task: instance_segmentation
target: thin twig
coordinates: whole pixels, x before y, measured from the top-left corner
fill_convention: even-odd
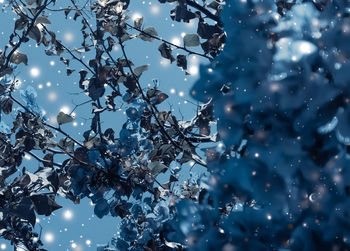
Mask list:
[[[185,51],[189,53],[190,54],[197,55],[206,58],[211,61],[213,60],[213,58],[207,55],[190,50],[185,47],[180,46],[163,39],[157,36],[155,36],[143,31],[143,30],[133,26],[127,23],[125,24],[132,29],[136,30],[143,34],[143,35],[148,36],[152,38],[163,42],[167,44],[177,48]]]

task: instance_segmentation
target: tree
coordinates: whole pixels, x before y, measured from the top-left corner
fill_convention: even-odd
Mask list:
[[[16,33],[10,38],[11,47],[5,49],[2,55],[2,114],[11,113],[13,104],[22,107],[12,128],[1,124],[2,172],[1,198],[3,237],[12,240],[16,247],[24,246],[27,250],[40,250],[40,241],[30,227],[35,223],[35,214],[48,214],[59,208],[54,199],[57,194],[77,202],[84,197],[89,197],[95,204],[95,213],[99,218],[109,213],[122,218],[121,235],[99,250],[213,250],[349,250],[349,217],[348,146],[349,142],[348,117],[349,93],[347,89],[348,74],[349,2],[337,0],[274,1],[234,0],[227,2],[219,19],[222,2],[199,4],[189,0],[179,0],[170,17],[177,21],[198,20],[197,34],[185,35],[183,48],[161,39],[153,27],[143,27],[143,18],[136,19],[132,25],[127,17],[128,1],[96,2],[91,6],[97,23],[90,26],[81,8],[72,0],[72,7],[65,9],[66,15],[74,14],[74,19],[82,21],[84,42],[82,53],[94,49],[95,57],[86,64],[71,50],[61,43],[44,25],[48,22],[42,14],[50,2],[35,3],[35,10],[19,8],[14,1],[10,5],[18,11],[17,30],[22,30],[22,37]],[[14,65],[27,62],[27,57],[16,50],[29,38],[45,45],[47,54],[62,56],[63,62],[69,67],[69,59],[64,57],[65,53],[85,67],[80,73],[80,87],[92,99],[94,116],[90,129],[84,133],[84,142],[79,142],[64,131],[61,126],[55,127],[45,122],[31,89],[22,92],[23,103],[16,97],[15,80],[9,77],[15,69]],[[201,78],[193,87],[191,94],[202,103],[192,121],[180,121],[169,111],[160,110],[161,104],[167,97],[156,85],[147,89],[142,87],[141,76],[148,66],[134,67],[125,50],[124,43],[137,38],[147,41],[160,40],[159,50],[162,56],[186,70],[186,54],[196,54],[210,60],[209,66],[201,66]],[[114,99],[120,97],[127,103],[125,110],[128,118],[117,139],[113,129],[101,130],[101,113],[112,112],[115,108]],[[206,167],[209,172],[197,178],[190,177],[189,182],[181,186],[181,194],[176,194],[172,188],[176,183],[179,170],[168,168],[172,161],[183,163],[190,161]],[[25,170],[10,183],[5,180],[15,173],[25,152],[42,162],[43,166],[34,175]],[[56,117],[60,125],[74,120],[70,114],[61,113]],[[169,173],[169,182],[162,184],[155,179],[160,172]],[[118,43],[123,55],[118,58],[112,57],[111,47]],[[60,153],[68,157],[63,163],[56,163],[54,157]],[[63,135],[59,143],[52,142],[53,132]],[[107,200],[104,196],[106,190],[114,191],[113,200]],[[171,51],[176,48],[185,52],[175,58]],[[192,51],[188,47],[200,45],[204,52]],[[217,134],[211,133],[212,125],[217,122]],[[107,94],[107,103],[102,105],[100,98]],[[42,157],[33,153],[34,148],[42,151]],[[43,30],[36,31],[36,23],[41,23]],[[205,161],[198,151],[205,148]],[[71,74],[74,69],[67,68],[67,74]]]
[[[206,191],[201,191],[199,203],[182,200],[176,207],[177,215],[169,224],[169,239],[180,242],[185,239],[190,250],[349,250],[349,158],[348,103],[349,99],[348,84],[349,48],[348,44],[349,34],[348,1],[243,1],[232,1],[227,4],[221,17],[227,34],[227,42],[223,51],[210,66],[201,68],[201,80],[194,85],[191,95],[203,102],[212,99],[214,116],[218,121],[218,136],[224,145],[224,149],[209,149],[208,168],[211,173]]]
[[[140,39],[146,42],[158,41],[161,56],[180,67],[187,73],[187,55],[193,54],[211,60],[222,50],[225,37],[218,15],[222,2],[207,5],[215,11],[191,1],[180,1],[170,15],[174,20],[187,22],[192,19],[198,19],[197,34],[185,34],[182,47],[161,38],[154,27],[144,27],[142,17],[131,20],[128,14],[129,1],[99,1],[81,4],[73,0],[65,9],[53,9],[55,2],[51,0],[37,1],[10,0],[5,6],[13,11],[17,17],[8,43],[0,53],[0,73],[1,115],[14,117],[13,125],[0,121],[1,157],[0,209],[1,236],[11,241],[16,250],[43,250],[39,234],[32,231],[36,221],[36,215],[50,215],[61,206],[56,203],[55,196],[62,196],[77,203],[86,196],[95,204],[94,212],[99,219],[108,214],[123,219],[121,238],[113,241],[114,248],[125,250],[151,249],[155,250],[183,245],[169,242],[159,233],[163,222],[169,218],[167,203],[176,201],[177,197],[194,198],[198,189],[189,193],[190,185],[184,185],[182,196],[175,194],[174,189],[180,170],[174,170],[169,166],[174,160],[182,164],[190,161],[205,167],[206,163],[198,152],[197,144],[215,142],[215,135],[210,135],[211,110],[213,106],[209,103],[198,107],[198,112],[191,121],[181,121],[169,110],[160,105],[169,97],[160,90],[157,81],[153,86],[143,87],[141,74],[148,69],[148,65],[135,66],[127,54],[124,44],[133,39]],[[49,56],[57,56],[67,68],[67,75],[76,74],[71,62],[79,63],[83,70],[79,71],[79,88],[91,99],[75,107],[91,102],[93,118],[81,141],[65,131],[63,125],[74,121],[74,116],[61,111],[57,116],[57,127],[46,120],[42,107],[37,102],[35,88],[29,87],[24,90],[17,90],[16,68],[30,60],[20,49],[23,44],[33,42]],[[66,17],[73,16],[73,21],[81,21],[82,48],[68,48],[50,28],[51,21],[48,14],[53,11],[62,11]],[[102,127],[101,114],[116,112],[117,108],[115,103],[117,99],[123,102],[127,120],[120,131]],[[34,174],[24,167],[17,172],[26,153],[42,163]],[[168,174],[168,182],[161,184],[156,178],[161,173]],[[117,44],[122,54],[117,56],[112,50]],[[175,57],[172,52],[176,49],[183,52]],[[201,45],[203,52],[190,49]],[[113,198],[107,198],[108,191],[113,193]],[[90,12],[92,19],[87,17],[86,11]],[[65,156],[61,163],[59,156]],[[204,18],[211,19],[208,24]],[[113,248],[105,246],[99,249]],[[102,97],[107,98],[103,104]]]

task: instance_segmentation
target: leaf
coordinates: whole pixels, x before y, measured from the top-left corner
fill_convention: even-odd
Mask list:
[[[27,5],[31,5],[35,3],[37,1],[35,0],[26,0]]]
[[[208,4],[207,3],[207,7],[211,8],[215,10],[219,9],[217,8],[222,4],[220,2],[213,0],[215,1],[213,1]]]
[[[172,54],[172,50],[171,50],[170,46],[165,43],[162,43],[158,48],[158,49],[160,52],[162,57],[163,57],[170,60],[171,62],[171,63],[176,60],[175,59]]]
[[[35,215],[32,201],[27,197],[24,197],[20,202],[12,207],[9,213],[9,214],[14,215],[22,219],[26,220],[33,226],[35,225],[35,221],[36,219]]]
[[[149,65],[141,65],[143,66],[136,67],[134,70],[134,74],[138,77],[140,77],[143,72],[149,69]]]
[[[187,60],[186,55],[180,55],[182,54],[178,55],[177,54],[176,62],[177,66],[182,68],[183,70],[187,70]]]
[[[37,42],[38,43],[40,42],[41,38],[41,33],[38,27],[37,26],[33,26],[31,30],[30,30],[28,34],[30,38],[31,38]]]
[[[26,66],[28,63],[28,58],[26,54],[21,53],[17,51],[14,53],[13,53],[10,59],[10,62],[15,64],[18,65],[21,63],[24,63]]]
[[[5,92],[6,88],[1,84],[0,85],[0,95],[1,95]]]
[[[88,88],[89,96],[93,99],[91,100],[96,100],[101,97],[102,97],[105,91],[105,89],[102,81],[98,81],[100,80],[96,78],[91,78],[89,82]]]
[[[183,39],[184,43],[184,46],[187,47],[195,47],[200,45],[200,43],[199,36],[196,34],[186,34]]]
[[[75,119],[72,116],[65,113],[61,111],[57,116],[57,123],[60,125],[67,123],[69,123],[73,121]]]
[[[56,203],[53,196],[51,196],[43,194],[37,194],[30,196],[30,198],[34,205],[36,212],[40,215],[44,215],[49,216],[54,211],[61,208],[61,206]]]
[[[156,106],[157,105],[161,103],[169,97],[167,94],[163,93],[159,93],[157,96],[157,98],[155,102]]]
[[[79,88],[83,89],[84,91],[84,87],[83,83],[88,73],[88,72],[84,70],[80,70],[82,71],[79,71],[80,77],[79,84]]]
[[[9,98],[6,99],[1,102],[1,108],[5,114],[9,114],[12,110],[13,101]]]
[[[10,67],[5,68],[4,70],[0,72],[0,77],[2,77],[8,74],[12,74],[13,73],[13,69]]]
[[[27,24],[29,22],[25,19],[21,17],[22,18],[17,19],[15,23],[15,30],[22,30]]]
[[[48,18],[48,17],[43,16],[39,16],[36,20],[37,21],[34,23],[38,24],[51,24],[51,22]]]
[[[101,218],[109,213],[109,205],[106,199],[103,198],[103,199],[98,200],[94,208],[94,212],[97,217],[100,218]]]
[[[141,29],[141,27],[143,23],[144,18],[142,17],[138,17],[140,18],[136,18],[134,21],[134,27],[136,28]]]
[[[75,70],[68,68],[67,67],[66,72],[67,76],[70,76]]]
[[[146,41],[151,42],[156,38],[152,38],[158,36],[158,34],[155,28],[153,27],[149,27],[145,29],[144,29],[142,33],[141,32],[139,36],[142,40]],[[152,35],[153,37],[151,37]]]
[[[163,172],[168,169],[168,167],[160,162],[158,161],[154,161],[156,162],[151,162],[148,164],[148,168],[149,168],[152,175],[156,176],[160,173]]]

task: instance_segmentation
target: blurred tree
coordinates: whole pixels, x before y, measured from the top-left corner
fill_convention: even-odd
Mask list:
[[[223,148],[207,148],[208,169],[211,174],[207,182],[209,189],[200,191],[199,202],[181,201],[175,206],[176,216],[167,226],[167,239],[188,245],[189,250],[350,250],[349,199],[349,94],[347,83],[349,79],[349,1],[248,1],[228,1],[221,17],[227,34],[227,42],[223,52],[208,66],[201,66],[201,79],[194,85],[191,94],[202,102],[213,102],[214,118],[218,120],[218,137],[222,142]]]

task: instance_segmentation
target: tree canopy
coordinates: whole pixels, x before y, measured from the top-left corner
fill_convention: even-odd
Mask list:
[[[100,218],[111,215],[120,219],[119,235],[98,250],[323,250],[348,250],[350,234],[349,205],[350,186],[348,174],[350,133],[348,123],[350,94],[347,87],[349,67],[350,2],[342,0],[241,0],[202,2],[187,0],[158,0],[174,7],[169,15],[175,22],[196,22],[195,31],[184,35],[180,44],[165,40],[155,27],[145,25],[143,17],[129,17],[129,0],[102,0],[83,3],[73,0],[62,11],[65,17],[81,24],[81,48],[71,48],[63,43],[50,28],[50,12],[54,11],[55,0],[9,0],[4,7],[11,9],[17,18],[8,42],[0,52],[0,89],[1,117],[11,116],[12,124],[0,121],[0,235],[14,245],[15,250],[45,250],[40,235],[33,230],[37,215],[50,215],[61,207],[55,200],[60,196],[77,203],[86,197],[93,202],[95,215]],[[77,106],[91,104],[92,118],[83,134],[83,141],[66,132],[64,124],[74,122],[74,114],[62,111],[57,114],[55,125],[48,121],[34,87],[18,88],[17,67],[27,65],[30,58],[21,51],[21,45],[33,42],[50,57],[58,57],[66,69],[67,76],[78,74],[80,92],[90,100]],[[152,65],[136,65],[128,55],[128,43],[135,39],[159,44],[157,53],[170,62],[176,64],[184,74],[188,74],[188,57],[195,54],[208,62],[200,67],[200,78],[193,86],[190,93],[200,103],[191,120],[182,119],[162,103],[169,98],[156,80],[150,85],[144,84],[142,76]],[[127,118],[121,129],[103,127],[103,116],[114,116],[119,109],[124,109]],[[42,164],[33,173],[21,164],[26,153]],[[182,168],[186,163],[191,163],[191,173]],[[121,49],[118,55],[113,51],[114,45]],[[165,174],[165,182],[158,179],[160,174]],[[201,166],[205,171],[194,170]]]

